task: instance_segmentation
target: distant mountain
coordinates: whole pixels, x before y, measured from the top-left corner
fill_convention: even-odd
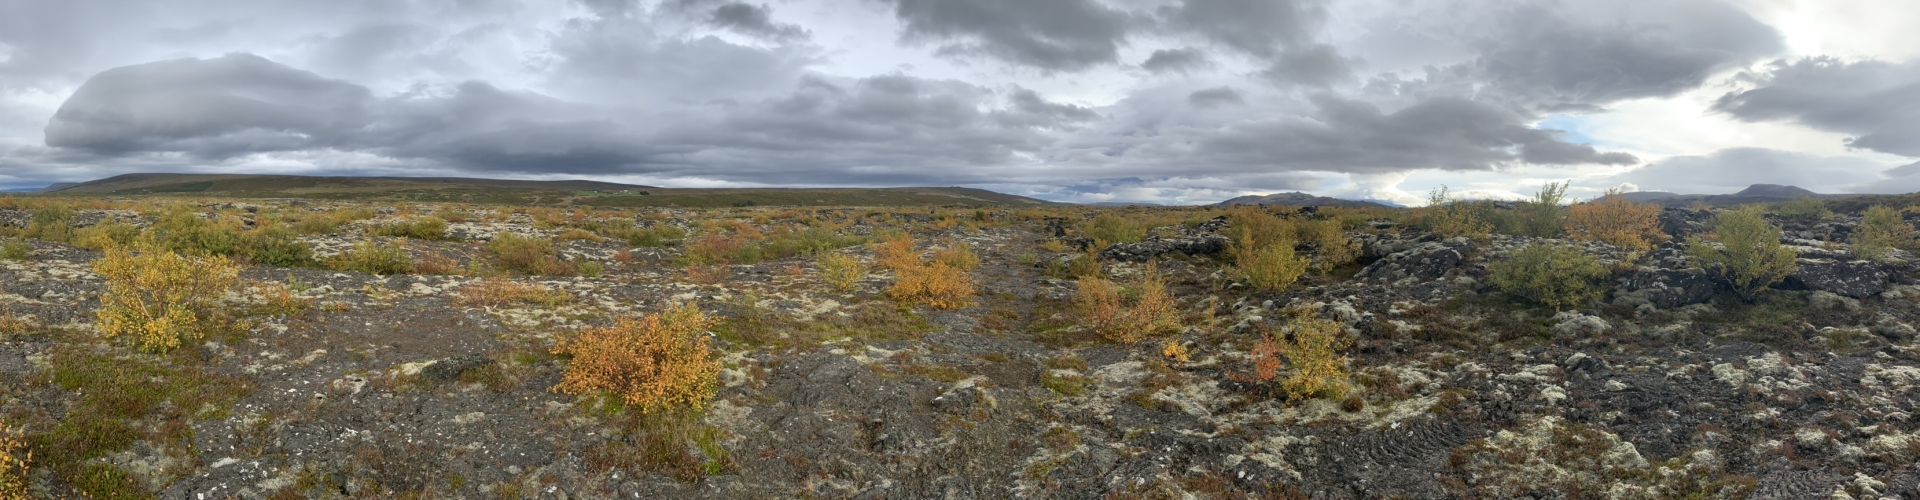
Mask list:
[[[1161,204],[1148,202],[1121,202],[1108,201],[1104,202],[1087,203],[1083,205],[1093,206],[1112,207],[1139,206],[1165,206]]]
[[[78,183],[65,182],[67,183],[55,183],[43,188],[32,191],[38,193],[49,193],[58,191],[79,185]]]
[[[1289,192],[1261,196],[1253,195],[1233,198],[1216,204],[1216,206],[1225,206],[1249,204],[1268,205],[1305,206],[1359,207],[1393,208],[1385,204],[1368,201],[1349,200],[1318,196],[1300,192]]]
[[[1713,206],[1728,206],[1755,203],[1770,203],[1790,201],[1805,197],[1821,199],[1836,199],[1860,196],[1855,194],[1822,194],[1794,186],[1770,184],[1754,184],[1737,193],[1721,195],[1680,194],[1661,191],[1649,191],[1626,193],[1622,195],[1632,201],[1652,203],[1668,206],[1682,206],[1689,205],[1697,201]]]

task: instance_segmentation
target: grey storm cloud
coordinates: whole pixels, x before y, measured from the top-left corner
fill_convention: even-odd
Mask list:
[[[365,123],[372,94],[364,87],[298,70],[251,55],[237,54],[210,60],[180,59],[110,69],[89,79],[55,113],[45,128],[46,145],[106,152],[157,150],[185,151],[207,156],[326,147],[348,140],[345,136]]]
[[[1390,113],[1368,103],[1327,96],[1314,99],[1318,110],[1312,117],[1282,117],[1234,125],[1200,140],[1196,157],[1230,163],[1266,165],[1285,170],[1318,170],[1364,173],[1397,172],[1419,167],[1452,170],[1488,170],[1524,163],[1554,165],[1581,164],[1627,165],[1639,162],[1633,155],[1615,152],[1601,152],[1590,146],[1565,142],[1555,131],[1527,127],[1522,117],[1498,107],[1459,98],[1434,98]]]
[[[1181,48],[1177,49],[1161,49],[1153,51],[1147,59],[1140,64],[1142,68],[1154,73],[1184,73],[1188,71],[1203,68],[1210,65],[1209,59],[1203,51],[1193,48]]]
[[[903,39],[910,41],[933,41],[943,43],[939,52],[951,55],[985,55],[1017,64],[1051,70],[1073,71],[1117,61],[1120,46],[1126,42],[1133,20],[1130,14],[1093,0],[883,0],[893,5],[895,14],[904,24]]]
[[[956,173],[925,171],[924,166],[972,167],[1002,164],[1015,152],[1039,150],[1048,142],[1036,131],[1067,127],[1099,117],[1089,108],[1049,101],[1026,89],[1000,93],[962,82],[884,75],[840,83],[808,78],[792,93],[763,100],[709,105],[662,115],[629,108],[582,104],[472,81],[443,91],[375,97],[365,87],[323,77],[244,53],[213,59],[181,59],[117,68],[93,77],[63,105],[46,127],[47,145],[106,155],[138,153],[185,153],[212,159],[255,153],[317,149],[366,152],[481,171],[586,174],[688,173],[767,180],[827,179],[865,182],[954,180]]]
[[[1160,8],[1159,13],[1172,29],[1192,33],[1254,56],[1271,59],[1279,57],[1283,48],[1307,42],[1326,20],[1327,11],[1322,0],[1184,0],[1177,5]]]
[[[1476,32],[1458,35],[1477,53],[1470,62],[1429,68],[1422,92],[1470,95],[1486,100],[1503,102],[1530,113],[1591,112],[1621,100],[1674,95],[1698,87],[1712,74],[1740,66],[1784,50],[1780,33],[1744,12],[1716,0],[1625,0],[1618,2],[1589,2],[1526,1],[1495,5],[1487,21],[1470,25]]]
[[[1189,94],[1187,99],[1190,104],[1196,107],[1206,108],[1234,104],[1244,104],[1244,100],[1239,92],[1229,87],[1218,87],[1208,89],[1198,90]]]
[[[1920,157],[1920,63],[1897,64],[1878,61],[1849,62],[1824,57],[1774,62],[1758,73],[1745,76],[1757,85],[1753,89],[1727,93],[1715,101],[1714,109],[1748,121],[1793,121],[1816,129],[1852,135],[1847,141],[1847,146],[1910,157]]]

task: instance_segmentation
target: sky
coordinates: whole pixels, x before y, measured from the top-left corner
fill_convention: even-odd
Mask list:
[[[1417,205],[1443,184],[1457,197],[1518,198],[1554,181],[1571,181],[1576,199],[1614,189],[1709,194],[1734,192],[1754,183],[1789,184],[1831,194],[1920,192],[1920,42],[1920,3],[1906,0],[753,0],[0,0],[0,187],[29,187],[140,172],[582,178],[668,187],[967,186],[1058,201],[1190,204],[1285,191]]]

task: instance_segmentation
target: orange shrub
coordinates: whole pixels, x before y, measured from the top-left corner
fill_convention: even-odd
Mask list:
[[[468,284],[461,288],[456,303],[463,305],[473,305],[491,307],[498,307],[517,304],[527,304],[553,307],[570,302],[574,299],[570,294],[538,285],[518,283],[503,277],[489,277]]]
[[[1315,317],[1298,317],[1287,324],[1288,338],[1275,338],[1269,332],[1253,348],[1256,379],[1264,381],[1276,378],[1280,371],[1280,359],[1284,357],[1291,365],[1291,374],[1280,382],[1280,388],[1292,399],[1304,399],[1316,397],[1339,398],[1345,395],[1349,389],[1346,368],[1347,359],[1338,352],[1351,344],[1338,323]]]
[[[602,393],[619,400],[643,414],[653,414],[702,411],[709,405],[717,390],[721,364],[708,347],[704,332],[713,322],[693,305],[679,305],[640,319],[620,318],[611,326],[586,330],[557,344],[553,353],[572,356],[561,381],[554,387],[555,391],[575,395]]]
[[[896,270],[897,279],[887,293],[897,299],[909,302],[924,304],[937,309],[956,309],[973,304],[972,298],[975,293],[971,279],[964,271],[942,262],[935,262],[931,264],[919,264],[917,260],[914,266]]]
[[[1090,276],[1079,279],[1075,299],[1077,308],[1083,319],[1099,334],[1112,341],[1125,344],[1137,343],[1151,336],[1158,336],[1176,332],[1180,327],[1177,307],[1155,268],[1151,266],[1124,289],[1108,279]]]
[[[915,244],[913,238],[909,235],[902,233],[891,237],[876,245],[877,263],[883,268],[897,271],[906,268],[919,266],[920,261],[915,251]]]
[[[1601,241],[1623,248],[1638,251],[1650,250],[1653,245],[1668,238],[1661,230],[1658,215],[1661,209],[1658,205],[1634,202],[1614,191],[1610,191],[1600,199],[1572,206],[1569,211],[1566,230],[1570,238],[1578,240]]]

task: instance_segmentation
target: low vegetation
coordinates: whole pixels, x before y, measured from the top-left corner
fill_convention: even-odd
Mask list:
[[[703,333],[713,323],[698,308],[688,305],[677,305],[639,319],[618,318],[612,326],[588,329],[562,341],[554,347],[553,352],[571,357],[564,376],[553,390],[575,395],[604,394],[642,414],[699,412],[709,405],[717,389],[720,364],[708,348]]]
[[[1096,333],[1110,341],[1126,345],[1136,344],[1145,340],[1178,332],[1181,327],[1177,307],[1158,271],[1150,266],[1124,286],[1100,277],[1083,277],[1079,280],[1074,298],[1080,316]]]
[[[1863,214],[1861,224],[1853,232],[1851,241],[1854,253],[1862,258],[1878,261],[1886,261],[1896,247],[1912,247],[1913,227],[1903,220],[1899,211],[1882,205],[1876,205],[1866,209]]]
[[[1564,231],[1571,239],[1604,242],[1618,247],[1638,252],[1648,251],[1655,245],[1665,241],[1667,237],[1661,230],[1659,218],[1660,207],[1652,204],[1634,202],[1617,192],[1609,190],[1602,198],[1571,206]]]
[[[137,253],[123,249],[113,249],[93,264],[94,271],[106,280],[106,288],[101,297],[101,305],[96,313],[100,330],[109,338],[124,337],[142,350],[164,352],[198,340],[217,328],[225,316],[219,310],[221,297],[237,283],[238,268],[223,257],[198,258],[183,256],[167,250],[150,250]]]
[[[1610,274],[1597,258],[1569,245],[1535,242],[1524,249],[1490,266],[1488,281],[1504,292],[1551,307],[1558,311],[1570,307],[1581,307],[1601,297],[1606,292],[1597,282]]]
[[[1696,237],[1688,244],[1687,255],[1695,265],[1724,281],[1741,297],[1749,302],[1754,301],[1759,293],[1771,284],[1781,281],[1797,269],[1797,252],[1780,244],[1781,229],[1764,220],[1764,207],[1748,206],[1742,208],[1717,214],[1712,232],[1707,237]]]

